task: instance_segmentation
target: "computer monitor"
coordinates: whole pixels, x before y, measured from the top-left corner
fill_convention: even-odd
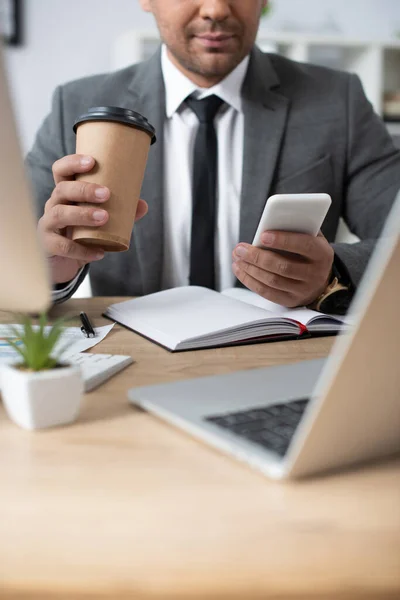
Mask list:
[[[10,311],[18,313],[41,313],[49,307],[51,297],[49,276],[43,251],[40,245],[37,233],[37,226],[32,197],[26,175],[8,88],[2,49],[0,41],[0,257],[0,310]]]

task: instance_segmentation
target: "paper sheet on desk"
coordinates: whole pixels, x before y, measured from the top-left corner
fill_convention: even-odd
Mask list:
[[[61,340],[60,345],[63,346],[69,339],[72,345],[68,345],[62,356],[65,360],[69,356],[77,354],[95,346],[105,338],[114,326],[115,322],[113,324],[101,327],[96,327],[94,328],[96,335],[94,338],[86,338],[81,332],[80,328],[67,328]],[[69,331],[71,330],[75,330],[75,332]]]
[[[96,335],[94,338],[86,338],[83,334],[79,327],[66,327],[60,339],[55,348],[54,353],[57,355],[62,348],[65,348],[61,355],[64,360],[71,356],[75,355],[95,346],[104,339],[114,326],[114,324],[106,326],[94,328]],[[0,365],[9,363],[19,358],[18,353],[7,343],[7,339],[13,337],[10,333],[10,325],[0,325]],[[19,325],[13,325],[18,329]],[[49,330],[50,326],[45,329]]]

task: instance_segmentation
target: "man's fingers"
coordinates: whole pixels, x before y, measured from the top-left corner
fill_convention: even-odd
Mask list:
[[[141,219],[147,214],[148,210],[148,203],[143,200],[139,200],[135,217],[135,222],[139,221]]]
[[[266,248],[298,254],[312,259],[315,256],[317,244],[321,241],[316,237],[306,234],[278,231],[267,231],[262,234],[261,241]]]
[[[82,203],[101,203],[107,201],[110,197],[110,191],[108,188],[100,186],[96,184],[82,181],[61,181],[55,188],[50,198],[45,205],[45,211],[50,209],[59,204]]]
[[[45,249],[50,257],[54,256],[65,257],[69,259],[74,259],[85,263],[101,260],[104,256],[104,251],[96,248],[88,248],[63,236],[62,236],[55,233],[47,237]]]
[[[254,265],[272,274],[275,274],[290,280],[303,281],[307,281],[310,276],[310,270],[313,266],[304,260],[296,254],[282,255],[276,252],[258,248],[247,244],[239,244],[235,249],[232,255],[234,262],[241,260]]]
[[[292,293],[302,288],[302,282],[287,278],[274,273],[272,273],[249,263],[240,260],[232,265],[235,275],[238,269],[239,269],[264,285],[275,290]]]
[[[74,206],[58,204],[51,209],[47,211],[40,221],[41,228],[48,232],[63,229],[70,226],[85,226],[94,227],[104,225],[108,220],[109,217],[108,212],[100,208],[95,208],[88,206]]]
[[[95,160],[90,156],[80,155],[74,154],[76,155],[69,155],[62,158],[55,162],[52,167],[54,180],[56,184],[62,181],[74,179],[76,174],[89,172],[95,166]]]
[[[293,307],[298,305],[296,299],[290,294],[283,291],[268,287],[238,267],[237,263],[234,263],[233,269],[236,277],[249,289],[262,297],[266,298],[268,300],[281,305],[289,307]]]

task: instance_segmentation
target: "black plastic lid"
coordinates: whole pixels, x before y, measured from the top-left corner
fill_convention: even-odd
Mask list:
[[[153,145],[156,141],[155,129],[144,116],[132,110],[118,107],[108,106],[110,107],[93,107],[88,110],[88,112],[78,117],[73,127],[74,132],[76,133],[78,126],[83,123],[89,121],[112,121],[120,123],[140,129],[151,135],[151,142]]]

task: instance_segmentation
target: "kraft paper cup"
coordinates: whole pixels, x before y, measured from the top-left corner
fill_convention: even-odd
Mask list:
[[[84,205],[107,209],[110,219],[105,225],[98,227],[73,227],[72,239],[86,246],[95,246],[109,252],[119,252],[128,250],[148,156],[150,145],[156,141],[154,129],[142,115],[131,110],[114,107],[93,107],[73,124],[76,135],[76,153],[91,156],[96,160],[96,166],[88,173],[76,175],[76,179],[110,188],[111,195],[108,201],[100,205],[88,203]]]

